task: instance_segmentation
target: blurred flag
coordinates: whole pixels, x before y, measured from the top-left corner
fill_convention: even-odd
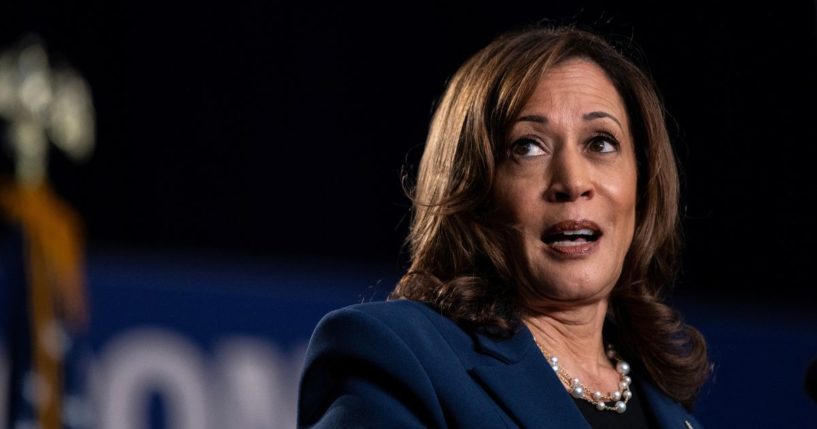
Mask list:
[[[92,151],[94,139],[94,111],[87,85],[77,73],[68,68],[51,68],[44,46],[35,38],[30,38],[17,48],[0,53],[0,119],[5,126],[5,133],[0,139],[12,155],[13,171],[0,178],[0,303],[2,343],[0,349],[0,416],[3,427],[44,429],[86,427],[90,424],[75,386],[77,343],[88,325],[88,308],[83,275],[84,259],[81,221],[78,215],[52,191],[47,179],[48,142],[52,143],[74,159],[85,159]]]

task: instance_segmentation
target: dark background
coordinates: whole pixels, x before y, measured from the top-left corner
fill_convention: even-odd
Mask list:
[[[711,427],[798,426],[815,419],[814,403],[803,393],[803,375],[816,355],[817,289],[813,280],[817,184],[817,2],[765,2],[737,7],[716,4],[535,1],[432,5],[406,2],[379,6],[235,0],[223,3],[138,1],[19,0],[0,2],[0,48],[13,47],[26,35],[37,34],[47,43],[54,65],[70,64],[90,82],[97,114],[97,149],[89,162],[77,166],[52,147],[49,173],[54,187],[83,216],[90,253],[87,274],[93,324],[87,335],[95,361],[114,365],[113,349],[146,328],[173,337],[175,346],[196,351],[189,368],[208,367],[199,375],[209,390],[225,391],[217,372],[219,344],[239,336],[283,353],[258,380],[279,372],[290,376],[272,389],[290,401],[269,402],[280,410],[279,422],[294,422],[294,402],[303,349],[313,326],[327,310],[386,296],[407,260],[401,247],[408,225],[408,201],[401,190],[402,171],[415,172],[434,104],[459,64],[502,32],[544,20],[593,27],[637,53],[655,79],[666,104],[670,129],[683,173],[683,217],[686,245],[676,304],[707,339],[714,372],[700,394],[696,415]],[[128,399],[137,416],[152,415],[152,427],[163,428],[161,412],[186,403],[152,401],[150,410]],[[173,348],[135,342],[134,350],[174,359]],[[101,408],[120,397],[90,394],[87,400]],[[225,415],[232,402],[214,401],[203,408]],[[0,173],[9,173],[10,156],[0,154]],[[114,379],[112,372],[97,378],[104,383]]]
[[[651,6],[616,3],[512,2],[497,4],[353,6],[295,2],[234,1],[217,3],[28,1],[0,5],[0,45],[13,46],[24,34],[37,33],[46,41],[54,63],[69,63],[86,77],[92,87],[97,115],[98,148],[89,163],[77,167],[53,149],[50,176],[59,193],[84,216],[90,249],[194,249],[232,256],[377,266],[397,275],[406,261],[400,247],[407,230],[408,204],[400,185],[403,166],[411,172],[420,154],[435,100],[442,92],[447,79],[465,59],[501,32],[545,19],[583,24],[638,47],[665,100],[684,179],[684,219],[687,246],[680,290],[707,297],[775,305],[812,312],[817,295],[813,286],[815,171],[817,156],[817,12],[814,1],[785,6],[780,2],[761,2],[754,6],[686,5],[684,1]]]

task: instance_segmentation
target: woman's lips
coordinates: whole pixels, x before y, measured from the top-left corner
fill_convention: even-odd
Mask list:
[[[557,223],[549,227],[542,236],[542,242],[546,244],[547,248],[560,255],[569,256],[582,256],[591,253],[597,246],[602,234],[601,229],[594,222],[587,220],[565,220]]]

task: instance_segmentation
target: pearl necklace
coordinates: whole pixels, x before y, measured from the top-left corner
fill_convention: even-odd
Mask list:
[[[548,354],[534,337],[535,343],[561,381],[568,389],[571,395],[575,398],[585,400],[596,406],[598,410],[602,411],[606,410],[624,413],[627,408],[627,403],[632,396],[632,393],[630,389],[631,379],[628,375],[630,370],[629,364],[622,359],[616,352],[611,343],[607,347],[606,354],[608,358],[616,361],[616,370],[619,374],[619,389],[615,391],[605,394],[597,390],[590,394],[588,389],[578,378],[572,377],[559,365],[559,359],[555,356]],[[606,404],[609,402],[616,402],[611,406]]]

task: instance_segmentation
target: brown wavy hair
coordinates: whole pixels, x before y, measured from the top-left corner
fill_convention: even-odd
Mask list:
[[[620,276],[610,298],[610,313],[619,331],[628,334],[618,338],[621,353],[637,357],[660,389],[689,408],[710,372],[705,342],[698,330],[682,322],[681,315],[662,302],[665,289],[674,283],[681,245],[678,209],[679,181],[676,163],[665,122],[664,109],[652,80],[626,57],[600,36],[572,27],[539,27],[502,35],[468,60],[452,77],[432,119],[412,198],[413,214],[408,241],[412,264],[388,298],[417,300],[428,303],[460,324],[487,330],[496,335],[508,335],[518,328],[523,300],[536,294],[518,234],[501,221],[491,193],[497,164],[507,159],[506,133],[538,83],[541,76],[560,63],[578,57],[600,65],[622,97],[632,126],[638,171],[635,233]]]

